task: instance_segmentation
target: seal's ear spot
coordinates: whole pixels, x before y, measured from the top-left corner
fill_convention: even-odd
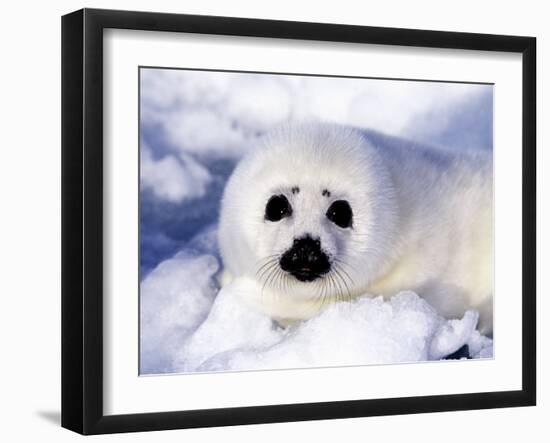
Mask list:
[[[283,194],[271,196],[266,205],[265,212],[265,219],[272,222],[276,222],[292,214],[292,208],[288,200]]]
[[[353,213],[350,204],[345,200],[337,200],[332,203],[328,209],[326,213],[327,218],[338,226],[342,228],[348,228],[352,226],[353,217]]]

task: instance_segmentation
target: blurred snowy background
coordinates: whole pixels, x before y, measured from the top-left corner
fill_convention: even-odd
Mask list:
[[[141,373],[317,366],[439,359],[469,343],[469,356],[488,357],[492,355],[492,342],[475,332],[477,313],[472,312],[459,322],[444,322],[414,294],[399,295],[394,305],[380,301],[363,301],[354,310],[363,314],[354,324],[340,308],[331,309],[316,320],[322,327],[311,321],[294,329],[276,331],[267,319],[258,319],[251,313],[235,312],[236,307],[226,301],[220,315],[222,300],[232,298],[219,296],[212,308],[218,289],[214,276],[220,267],[215,236],[221,195],[226,181],[239,159],[255,145],[255,140],[267,131],[289,120],[320,120],[352,125],[364,129],[374,142],[428,145],[451,150],[492,150],[493,87],[489,85],[233,73],[143,68],[140,72],[140,183]],[[367,317],[371,319],[338,359],[329,358],[329,353],[321,351],[310,329],[341,330],[345,323],[355,330]],[[234,324],[235,316],[253,316],[240,335]],[[257,343],[247,341],[252,324],[257,330]],[[209,325],[203,323],[206,317],[219,319]]]

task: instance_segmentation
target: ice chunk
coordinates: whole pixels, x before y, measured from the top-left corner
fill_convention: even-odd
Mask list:
[[[142,282],[140,288],[140,373],[152,373],[171,372],[173,357],[179,349],[184,339],[194,332],[208,314],[217,290],[213,278],[219,267],[217,259],[209,255],[194,257],[182,255],[164,261],[151,272]]]
[[[430,359],[435,360],[440,359],[455,352],[465,344],[467,344],[469,339],[473,334],[479,318],[477,311],[470,310],[465,313],[464,318],[450,320],[444,323],[437,332],[431,342],[430,349]]]

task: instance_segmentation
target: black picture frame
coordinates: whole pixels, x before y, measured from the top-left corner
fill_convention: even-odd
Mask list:
[[[509,36],[266,20],[157,13],[83,9],[64,16],[62,20],[62,426],[83,434],[93,434],[324,419],[524,406],[536,405],[536,100],[536,38]],[[103,415],[103,313],[103,199],[103,87],[103,31],[109,28],[308,40],[509,52],[522,54],[523,84],[522,110],[523,196],[522,273],[522,390],[476,393],[298,404],[289,404],[122,415]]]

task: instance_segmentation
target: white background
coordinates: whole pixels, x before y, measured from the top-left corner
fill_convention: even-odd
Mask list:
[[[304,2],[280,0],[276,2],[216,1],[187,2],[180,6],[159,0],[154,3],[135,0],[103,2],[91,1],[86,3],[65,1],[52,4],[9,3],[3,7],[1,87],[0,98],[2,113],[2,159],[0,165],[2,225],[0,241],[3,303],[0,323],[2,358],[0,377],[1,436],[4,441],[44,440],[70,441],[81,437],[58,427],[60,402],[60,48],[60,15],[83,6],[238,16],[493,33],[533,35],[538,37],[539,154],[546,129],[541,125],[550,119],[543,111],[544,105],[550,102],[547,91],[542,89],[541,79],[550,74],[548,63],[550,31],[548,27],[543,2],[525,1],[508,6],[503,2],[462,2],[451,5],[435,1],[339,2],[315,3],[314,9]],[[548,436],[547,416],[550,412],[550,386],[544,377],[539,377],[539,406],[532,408],[444,413],[405,416],[163,432],[102,437],[98,440],[167,441],[191,440],[292,441],[301,438],[330,441],[345,435],[348,440],[365,441],[382,438],[387,441],[408,438],[430,441],[463,441],[469,433],[476,442],[482,437],[496,441],[526,439],[541,441]],[[548,372],[548,348],[546,344],[550,331],[541,314],[547,307],[546,301],[539,297],[539,375]],[[547,181],[542,180],[542,167],[548,157],[539,155],[539,191],[547,196]],[[539,295],[549,291],[547,278],[539,281]],[[543,207],[538,226],[548,223],[547,207]],[[548,235],[540,235],[546,244],[548,249]]]

